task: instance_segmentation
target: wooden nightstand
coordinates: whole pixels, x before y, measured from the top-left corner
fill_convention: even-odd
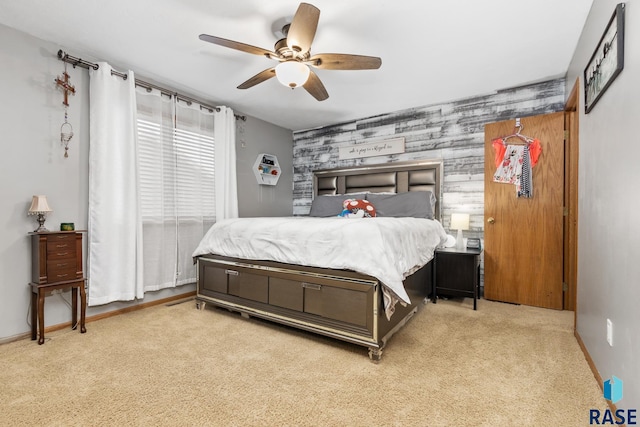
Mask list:
[[[472,297],[474,300],[474,310],[477,310],[477,300],[479,296],[480,272],[480,256],[483,249],[459,249],[455,248],[448,248],[436,249],[435,254],[435,262],[433,272],[434,283],[433,302],[437,303],[437,295],[463,296]]]
[[[86,333],[85,322],[86,301],[85,282],[83,271],[82,242],[84,229],[77,231],[37,232],[30,232],[32,243],[32,280],[29,284],[31,288],[31,339],[36,340],[39,327],[40,334],[38,344],[44,344],[44,304],[45,296],[55,290],[72,289],[72,330],[77,327],[77,316],[78,292],[80,296],[80,333]]]

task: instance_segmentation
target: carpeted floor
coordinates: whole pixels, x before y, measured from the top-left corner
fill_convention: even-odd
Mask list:
[[[370,363],[365,348],[314,335],[218,309],[196,310],[194,301],[150,308],[90,323],[86,334],[68,330],[49,333],[44,346],[27,339],[0,346],[0,425],[108,426],[134,425],[223,426],[579,426],[588,425],[590,408],[606,410],[605,400],[572,333],[573,313],[479,300],[479,311],[472,311],[470,300],[448,300],[428,305],[391,339],[379,364]]]

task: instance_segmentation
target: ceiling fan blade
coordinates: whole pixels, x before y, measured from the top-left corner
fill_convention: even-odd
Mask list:
[[[378,69],[382,63],[381,58],[377,57],[358,55],[328,53],[313,55],[306,63],[320,69],[345,70],[357,70]]]
[[[303,86],[305,90],[313,96],[316,100],[321,101],[326,100],[329,96],[324,86],[316,74],[310,69],[310,74],[307,81]]]
[[[239,89],[247,89],[265,81],[275,76],[275,68],[269,68],[257,74],[246,81],[237,87]]]
[[[287,44],[289,48],[295,51],[305,53],[309,51],[316,32],[320,13],[319,9],[312,5],[307,3],[300,3],[291,23],[287,33]]]
[[[199,39],[204,41],[229,48],[257,55],[264,56],[277,59],[278,55],[274,52],[261,48],[239,42],[218,37],[205,34],[199,35]]]

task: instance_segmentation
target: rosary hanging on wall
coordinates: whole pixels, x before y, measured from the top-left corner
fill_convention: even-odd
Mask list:
[[[64,146],[65,152],[63,157],[68,158],[68,146],[70,141],[73,136],[73,129],[71,125],[68,121],[67,109],[65,107],[65,120],[61,127],[61,142]]]
[[[66,69],[66,61],[65,64],[65,68],[62,77],[55,78],[56,86],[62,88],[64,94],[63,103],[65,109],[64,122],[61,126],[60,132],[61,136],[61,143],[65,149],[64,157],[68,159],[68,146],[70,141],[73,136],[73,129],[71,125],[68,121],[68,106],[69,108],[68,97],[69,93],[75,96],[75,87],[69,84],[69,76]]]

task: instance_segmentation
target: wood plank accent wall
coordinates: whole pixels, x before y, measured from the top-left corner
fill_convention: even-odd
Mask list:
[[[442,159],[444,163],[442,207],[443,226],[448,230],[452,212],[470,213],[470,231],[465,233],[465,237],[483,237],[484,209],[484,124],[493,122],[560,111],[564,110],[564,78],[498,91],[493,94],[460,100],[441,105],[423,106],[316,129],[293,132],[293,215],[308,215],[312,198],[312,171],[322,169],[424,159]],[[399,137],[405,137],[405,153],[392,155],[343,160],[338,159],[339,147]]]

